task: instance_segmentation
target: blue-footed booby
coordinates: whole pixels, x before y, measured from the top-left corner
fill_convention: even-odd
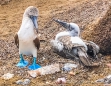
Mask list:
[[[87,52],[89,49],[89,47],[87,46],[89,43],[85,44],[87,43],[85,42],[81,39],[79,35],[80,35],[80,29],[78,25],[74,23],[70,23],[64,22],[63,21],[54,19],[54,21],[58,23],[64,27],[65,29],[66,27],[66,31],[60,32],[56,35],[54,40],[51,40],[51,44],[53,49],[55,50],[53,51],[59,54],[64,53],[66,57],[72,57],[76,59],[78,59],[86,66],[92,66],[92,64],[89,59]],[[96,49],[99,47],[95,48],[97,46],[95,45],[94,45],[94,48]],[[92,47],[93,43],[92,45],[90,44]]]
[[[20,28],[18,32],[15,36],[15,43],[19,49],[20,61],[17,65],[17,66],[22,67],[24,67],[28,65],[28,61],[24,60],[23,55],[33,55],[33,61],[32,66],[31,64],[28,68],[32,70],[34,70],[41,67],[40,65],[36,64],[37,54],[37,48],[38,50],[40,46],[40,42],[38,38],[37,39],[38,26],[37,22],[38,14],[38,10],[37,8],[33,6],[29,6],[25,11],[23,15],[22,23]]]

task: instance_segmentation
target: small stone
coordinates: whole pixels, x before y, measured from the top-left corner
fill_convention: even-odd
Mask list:
[[[111,75],[108,75],[107,78],[111,78]]]
[[[38,74],[34,71],[28,71],[28,72],[34,79],[37,75]]]
[[[104,86],[110,86],[110,84],[104,84]]]
[[[50,82],[46,81],[46,84],[50,84]]]
[[[110,68],[111,68],[111,64],[109,63],[105,64]]]
[[[28,85],[30,83],[30,79],[25,79],[23,83],[23,85]]]
[[[106,76],[105,78],[96,80],[96,82],[101,82],[105,84],[111,84],[111,75]]]
[[[38,34],[38,37],[42,36],[40,35],[42,34]]]
[[[4,79],[10,79],[15,76],[13,75],[15,74],[8,73],[6,74],[5,74],[1,77]]]
[[[105,81],[103,80],[105,79],[99,79],[94,82],[96,82],[100,83]]]
[[[45,57],[42,58],[44,62],[45,58]]]
[[[58,84],[65,84],[66,83],[66,79],[64,77],[62,78],[58,78],[56,82]]]
[[[66,63],[63,68],[64,71],[69,71],[73,69],[73,68],[77,68],[77,65],[76,64]]]
[[[17,82],[16,80],[16,84],[21,85],[19,84],[23,84],[23,81],[22,80],[18,80]]]
[[[35,77],[41,75],[52,74],[56,72],[59,72],[60,70],[59,64],[51,64],[53,65],[49,65],[36,69],[38,70],[34,70],[28,71],[28,72],[30,76]]]
[[[72,71],[70,71],[69,73],[70,75],[74,75],[76,74]]]

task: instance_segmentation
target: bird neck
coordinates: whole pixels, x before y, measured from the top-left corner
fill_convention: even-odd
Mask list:
[[[60,37],[65,36],[71,36],[70,32],[66,31],[65,31],[58,33],[55,38],[55,40],[58,40]]]
[[[23,15],[23,19],[25,17],[29,17],[28,13],[25,11]]]
[[[28,36],[33,35],[35,35],[35,32],[33,23],[30,18],[25,16],[26,17],[23,17],[22,23],[19,31],[17,32],[21,34],[19,35],[24,35],[25,33],[26,36],[30,35]]]

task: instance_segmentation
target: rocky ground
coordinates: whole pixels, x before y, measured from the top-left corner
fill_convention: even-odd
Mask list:
[[[108,9],[110,3],[109,0],[34,0],[29,2],[29,0],[11,0],[8,4],[0,6],[0,77],[4,74],[9,72],[14,74],[13,78],[9,80],[5,80],[1,78],[0,79],[0,86],[16,86],[16,81],[21,79],[25,79],[27,78],[31,80],[31,82],[28,86],[51,86],[56,85],[55,80],[60,77],[65,77],[67,81],[68,82],[64,85],[67,86],[103,86],[103,84],[97,83],[95,83],[95,80],[102,78],[110,74],[111,69],[106,66],[106,64],[111,62],[111,57],[110,55],[104,56],[100,55],[99,58],[100,63],[101,61],[101,65],[99,67],[76,69],[71,70],[76,73],[74,76],[70,75],[66,72],[60,71],[59,73],[46,75],[42,76],[39,76],[35,78],[30,77],[27,72],[28,68],[23,68],[23,69],[16,67],[17,62],[19,61],[19,57],[18,50],[15,45],[14,42],[14,37],[15,33],[19,30],[21,24],[22,18],[24,11],[27,7],[31,5],[36,6],[39,10],[39,21],[38,19],[39,27],[39,38],[42,40],[40,49],[38,52],[38,63],[42,66],[50,65],[51,64],[55,63],[59,63],[61,68],[63,64],[68,63],[75,63],[73,60],[64,58],[56,54],[51,51],[50,41],[54,36],[57,33],[63,30],[61,27],[52,21],[53,18],[60,19],[69,22],[73,22],[77,23],[80,27],[81,29],[81,33],[90,23],[95,22],[99,19],[103,17]],[[29,56],[25,56],[25,60],[26,58],[31,64],[31,59],[33,59]]]

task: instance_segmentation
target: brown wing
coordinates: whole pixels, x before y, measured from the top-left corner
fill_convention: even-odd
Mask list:
[[[64,53],[67,53],[73,57],[77,57],[75,56],[77,55],[71,54],[70,50],[71,51],[73,47],[76,47],[77,48],[78,56],[82,63],[86,66],[91,66],[92,65],[88,57],[87,52],[84,47],[84,46],[77,44],[74,43],[74,45],[70,40],[70,36],[63,36],[65,37],[60,37],[59,40],[61,42],[64,44],[65,49],[68,49],[68,51]]]
[[[35,45],[35,46],[38,50],[40,47],[40,42],[38,38],[36,37],[33,41]]]
[[[15,38],[14,36],[16,46],[17,46],[18,49],[19,47],[19,43],[18,34],[16,32]]]
[[[83,46],[75,43],[74,44],[70,41],[71,37],[69,36],[64,36],[62,37],[61,38],[60,36],[59,41],[63,43],[64,47],[69,50],[72,50],[73,47],[81,47]]]

